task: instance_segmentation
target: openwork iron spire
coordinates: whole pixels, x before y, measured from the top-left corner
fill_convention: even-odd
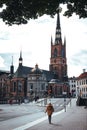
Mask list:
[[[61,32],[60,19],[59,12],[58,10],[57,17],[57,22],[56,29],[55,40],[55,44],[59,44],[61,40]]]

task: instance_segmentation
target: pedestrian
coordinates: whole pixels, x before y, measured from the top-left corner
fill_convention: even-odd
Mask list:
[[[54,112],[54,108],[52,104],[50,103],[49,103],[46,108],[46,111],[44,112],[47,112],[49,124],[51,124],[51,120],[53,112]]]
[[[10,106],[11,104],[12,106],[12,102],[13,102],[11,98],[9,101]]]

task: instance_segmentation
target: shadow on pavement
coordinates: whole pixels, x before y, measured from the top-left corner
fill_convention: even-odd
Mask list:
[[[58,126],[63,126],[61,124],[51,123],[51,125]]]

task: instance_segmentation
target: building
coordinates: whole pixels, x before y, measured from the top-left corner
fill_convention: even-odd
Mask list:
[[[66,39],[64,39],[64,43],[62,42],[61,29],[60,25],[60,21],[59,12],[57,15],[57,19],[56,32],[55,36],[55,40],[54,44],[51,36],[51,52],[50,65],[49,70],[55,73],[55,78],[59,79],[61,81],[66,81],[67,79],[66,80],[67,76],[67,66],[66,51]]]
[[[77,78],[73,76],[73,77],[68,78],[70,90],[70,94],[72,97],[76,97],[76,80]]]
[[[7,100],[9,91],[10,91],[8,86],[7,85],[8,80],[8,76],[10,73],[11,72],[7,71],[0,70],[0,102],[3,102],[4,99],[6,101]]]
[[[61,29],[60,22],[60,17],[58,12],[57,17],[57,21],[56,30],[55,39],[54,43],[51,36],[51,55],[49,69],[51,71],[55,74],[54,79],[51,79],[50,83],[49,81],[49,88],[51,91],[53,96],[56,97],[63,96],[65,93],[68,97],[69,91],[68,77],[67,74],[67,65],[66,50],[66,38],[64,38],[64,44],[62,41]]]
[[[79,96],[83,98],[86,98],[87,100],[87,71],[86,73],[84,68],[83,70],[83,74],[82,72],[77,78],[76,83],[76,96],[78,97]]]
[[[43,70],[39,69],[38,65],[36,63],[35,68],[31,69],[31,70],[27,77],[27,96],[31,98],[32,100],[32,98],[37,97],[41,98],[45,96],[46,96],[46,94],[48,87],[48,83],[46,77],[46,76]]]
[[[69,92],[69,88],[67,72],[67,66],[66,49],[66,38],[64,38],[64,44],[62,41],[61,28],[60,24],[60,20],[59,14],[58,12],[57,16],[56,34],[55,35],[55,41],[54,43],[51,36],[51,56],[50,61],[49,70],[42,70],[38,67],[37,63],[34,68],[30,67],[24,66],[23,65],[22,51],[20,52],[19,63],[18,67],[15,73],[14,72],[13,60],[12,63],[12,64],[10,68],[10,73],[8,76],[8,80],[7,85],[9,88],[9,98],[14,99],[18,101],[19,99],[23,100],[23,98],[34,98],[35,96],[39,96],[40,98],[45,96],[50,95],[54,97],[59,97],[64,95],[68,96]]]
[[[45,94],[47,90],[48,83],[54,76],[53,72],[47,71],[48,70],[43,70],[39,69],[38,65],[35,65],[35,68],[23,66],[23,63],[22,52],[20,52],[19,65],[16,71],[12,77],[8,79],[10,79],[10,92],[11,98],[16,99],[14,100],[19,100],[19,99],[23,100],[25,98],[32,98],[30,97],[34,98],[36,96],[40,97],[44,97]]]

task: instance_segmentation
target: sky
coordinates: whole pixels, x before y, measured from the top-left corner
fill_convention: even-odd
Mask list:
[[[50,59],[51,55],[51,36],[53,37],[53,41],[55,41],[55,35],[56,27],[57,15],[54,16],[54,18],[49,17],[51,16],[43,15],[43,16],[35,20],[31,19],[32,20],[29,20],[28,24],[24,25],[15,25],[11,26],[5,25],[5,24],[0,18],[0,70],[10,70],[10,67],[12,63],[12,56],[13,58],[13,64],[16,72],[19,62],[20,52],[22,50],[23,65],[25,66],[32,67],[34,68],[37,63],[40,69],[49,70]],[[79,19],[79,17],[75,15],[69,18],[65,17],[61,12],[60,16],[60,20],[62,37],[62,41],[64,41],[64,35],[66,38],[66,49],[67,65],[67,69],[68,77],[78,76],[83,72],[83,68],[87,70],[87,37],[87,18],[83,19]]]

